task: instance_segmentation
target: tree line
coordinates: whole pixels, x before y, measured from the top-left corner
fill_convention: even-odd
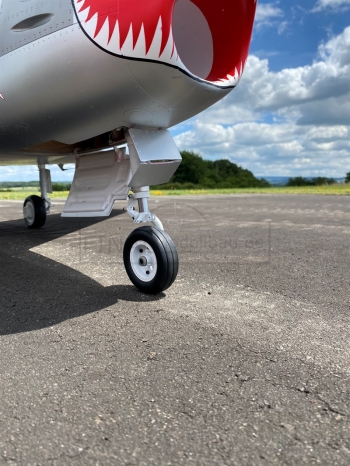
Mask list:
[[[322,186],[329,185],[337,183],[337,181],[333,178],[322,177],[306,178],[300,176],[293,178],[289,178],[288,182],[287,182],[286,186],[290,187],[303,186]]]
[[[297,186],[322,186],[334,184],[338,183],[334,178],[322,177],[307,178],[299,176],[293,178],[289,178],[289,179],[286,186],[290,187]],[[345,183],[350,183],[350,173],[349,171],[346,175],[345,179]]]
[[[205,188],[209,189],[220,188],[239,188],[262,187],[269,187],[270,183],[264,179],[257,179],[250,170],[244,169],[228,160],[224,159],[213,161],[205,160],[197,154],[191,151],[181,151],[182,162],[177,170],[171,179],[169,183],[161,185],[158,188],[167,189],[188,189]]]
[[[182,162],[169,183],[153,187],[164,189],[196,189],[235,188],[268,187],[272,186],[267,180],[256,178],[251,171],[247,170],[228,160],[222,159],[213,161],[205,160],[193,151],[181,151]],[[337,182],[334,178],[320,177],[308,178],[297,176],[288,180],[287,187],[298,186],[319,186],[333,184]],[[39,189],[39,181],[30,181],[28,182],[0,182],[0,190],[11,191],[11,188],[34,188]],[[52,182],[53,191],[69,191],[71,186],[70,182]],[[345,182],[350,184],[350,172],[347,172]]]

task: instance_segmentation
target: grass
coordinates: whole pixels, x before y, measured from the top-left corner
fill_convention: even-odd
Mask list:
[[[161,190],[151,191],[151,195],[192,195],[229,194],[308,194],[331,195],[350,195],[350,184],[334,184],[336,185],[303,187],[280,187],[258,188],[242,188],[220,189],[203,189],[181,190]]]
[[[0,200],[24,200],[27,196],[32,195],[37,195],[41,196],[39,191],[31,190],[26,190],[22,189],[24,190],[17,190],[10,192],[8,192],[0,190]],[[69,193],[68,191],[65,191],[61,192],[55,192],[49,195],[51,199],[52,198],[67,198]]]
[[[325,195],[350,195],[350,184],[334,184],[334,185],[310,187],[281,187],[259,188],[243,188],[221,189],[203,189],[181,190],[151,190],[151,195],[155,196],[182,195],[217,195],[240,194],[302,194]],[[34,191],[17,189],[11,192],[0,191],[0,200],[24,200],[26,196],[33,194],[40,195],[39,191]],[[66,199],[69,191],[53,192],[50,197],[54,199]]]

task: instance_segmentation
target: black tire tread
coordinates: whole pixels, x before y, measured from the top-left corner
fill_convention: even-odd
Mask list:
[[[26,198],[24,202],[24,206],[25,206],[27,202],[32,202],[34,206],[35,216],[34,221],[32,225],[30,225],[25,221],[27,227],[31,229],[38,229],[42,227],[45,223],[46,221],[46,209],[44,200],[40,197],[36,195],[31,195]]]
[[[149,294],[157,294],[169,288],[175,280],[178,272],[178,255],[174,244],[170,237],[165,232],[150,226],[143,226],[134,230],[128,237],[125,243],[123,255],[125,267],[128,275],[133,284],[143,292]],[[157,252],[161,255],[163,263],[165,267],[165,274],[157,275],[152,282],[143,283],[136,277],[135,277],[130,264],[130,254],[129,244],[130,242],[130,247],[136,240],[137,242],[140,233],[143,239],[151,244],[154,243],[157,245]]]
[[[168,261],[169,273],[167,278],[168,278],[167,282],[165,286],[164,290],[168,289],[173,283],[175,281],[178,271],[178,256],[177,251],[173,242],[170,237],[166,232],[158,230],[159,229],[154,229],[154,233],[159,236],[160,232],[166,242],[169,249],[169,254],[171,258],[170,262],[168,259]]]

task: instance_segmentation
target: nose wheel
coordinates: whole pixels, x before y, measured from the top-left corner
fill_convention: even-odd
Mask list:
[[[149,226],[144,226],[134,230],[127,238],[124,246],[123,255],[124,263],[127,274],[134,285],[141,291],[148,294],[157,294],[165,290],[170,287],[176,278],[178,271],[178,255],[174,244],[170,237],[164,232],[156,228]]]

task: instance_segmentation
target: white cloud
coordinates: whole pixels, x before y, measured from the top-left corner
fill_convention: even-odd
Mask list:
[[[327,8],[337,9],[341,7],[349,8],[350,6],[350,0],[318,0],[315,6],[312,11],[316,12],[321,11]]]
[[[255,21],[258,23],[264,23],[268,22],[272,19],[277,18],[284,16],[284,15],[283,11],[272,3],[261,4],[259,3],[257,7],[256,16]]]
[[[193,120],[193,128],[177,136],[176,140],[181,149],[191,149],[199,151],[204,157],[229,157],[234,161],[247,167],[257,174],[267,174],[271,175],[322,174],[333,176],[343,176],[350,168],[350,26],[343,33],[320,45],[315,61],[304,67],[285,69],[278,72],[270,71],[268,60],[261,60],[253,55],[249,58],[244,76],[238,88],[225,99]]]
[[[284,33],[289,30],[290,22],[284,19],[285,14],[283,10],[277,6],[278,2],[274,3],[268,3],[258,4],[256,12],[255,23],[255,27],[257,31],[261,30],[262,28],[269,27],[275,27],[280,35]]]
[[[39,181],[39,177],[38,168],[35,166],[0,166],[0,182],[5,181]],[[65,166],[67,170],[63,172],[56,166],[51,165],[47,167],[51,170],[51,177],[53,182],[65,181],[70,182],[72,181],[74,173],[74,165],[70,164]]]
[[[279,23],[278,28],[278,34],[282,34],[288,29],[289,23],[288,21],[283,21]]]

